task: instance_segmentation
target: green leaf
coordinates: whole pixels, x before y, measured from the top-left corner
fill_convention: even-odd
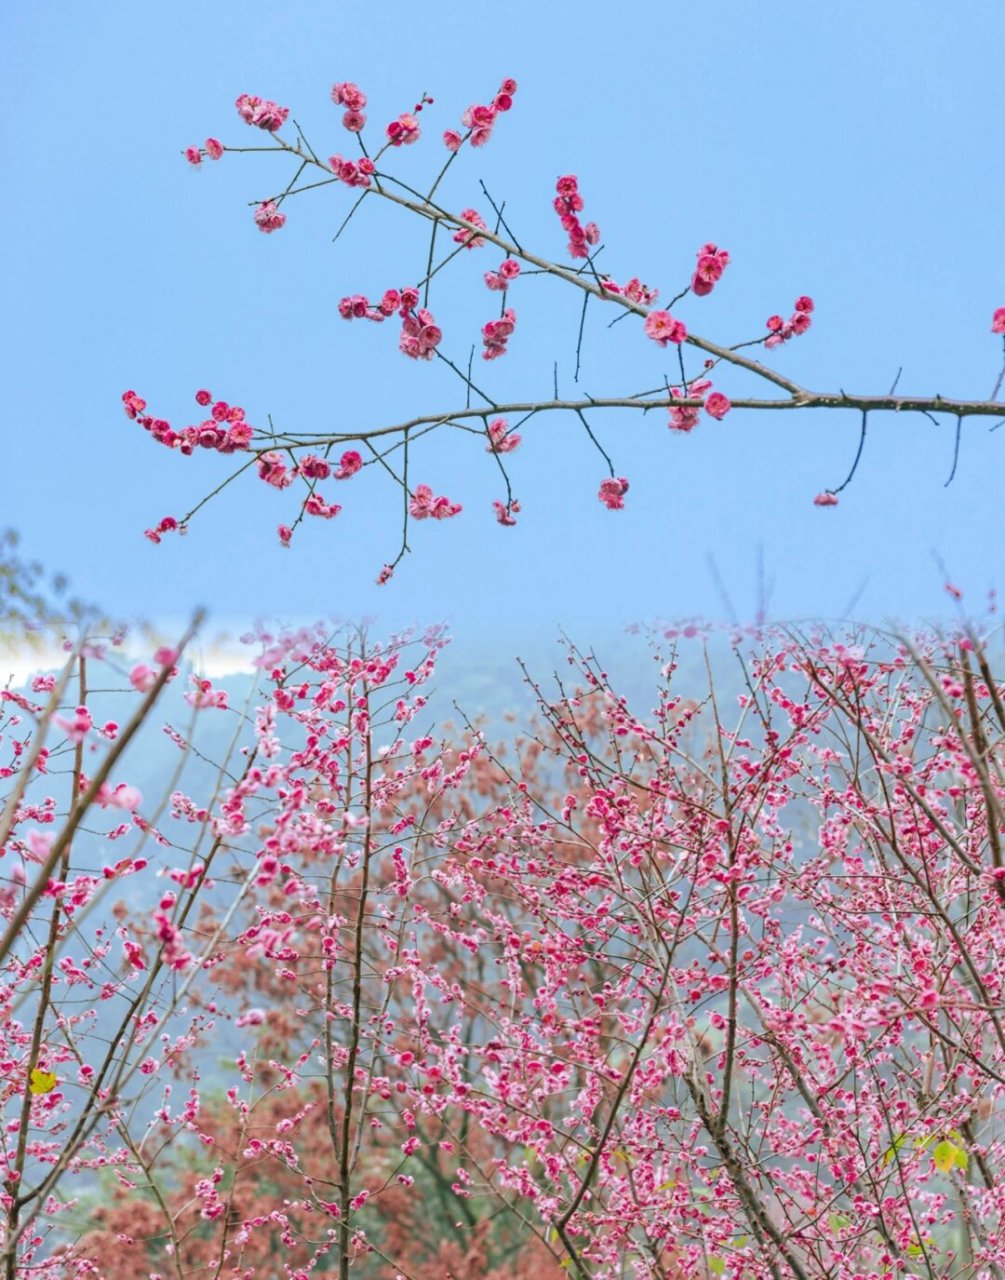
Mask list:
[[[907,1141],[907,1135],[902,1134],[895,1137],[891,1146],[884,1154],[883,1159],[884,1164],[888,1164],[894,1159],[896,1154],[903,1148]]]

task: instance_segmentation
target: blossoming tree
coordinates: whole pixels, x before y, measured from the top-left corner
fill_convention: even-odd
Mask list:
[[[65,713],[66,683],[42,676],[32,698],[7,694],[10,789],[3,830],[4,1262],[7,1276],[356,1276],[433,1280],[433,1276],[738,1277],[1000,1276],[1005,1260],[1001,1196],[1005,1046],[1000,938],[1005,896],[1005,688],[977,640],[842,643],[823,633],[738,638],[742,693],[685,698],[676,690],[676,637],[664,637],[654,706],[642,714],[620,698],[596,662],[573,651],[574,686],[548,698],[509,754],[491,750],[475,727],[446,743],[420,722],[442,635],[434,630],[409,646],[308,631],[265,639],[260,707],[241,714],[204,678],[188,694],[194,715],[234,718],[234,748],[205,795],[171,781],[161,806],[111,778],[178,661],[171,651],[128,671],[138,710],[125,729],[92,714],[87,686]],[[69,807],[28,790],[33,774],[52,788],[61,752],[71,761]],[[126,856],[101,857],[103,841],[129,842]]]

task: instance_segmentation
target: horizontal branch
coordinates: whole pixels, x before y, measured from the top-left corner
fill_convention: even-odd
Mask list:
[[[403,433],[417,428],[452,424],[471,419],[485,420],[519,414],[534,414],[561,411],[577,413],[599,409],[626,409],[647,412],[659,409],[701,408],[704,402],[701,397],[674,398],[670,397],[649,398],[627,397],[589,398],[506,402],[480,408],[468,406],[454,411],[444,411],[417,416],[406,421],[354,432],[280,433],[269,437],[273,448],[277,440],[287,447],[316,446],[319,441],[347,442]],[[946,399],[940,396],[926,397],[871,396],[801,391],[796,395],[784,399],[731,398],[732,408],[753,410],[840,409],[862,412],[903,412],[944,413],[956,418],[975,417],[1005,417],[1005,404],[994,401],[970,401]]]

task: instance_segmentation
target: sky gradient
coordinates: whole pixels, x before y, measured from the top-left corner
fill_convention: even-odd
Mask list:
[[[813,330],[775,353],[774,365],[812,389],[884,394],[901,367],[900,392],[987,397],[1002,365],[1001,340],[989,334],[992,311],[1005,303],[1001,241],[1000,68],[1005,12],[998,3],[648,3],[593,7],[510,3],[503,9],[321,3],[142,6],[120,0],[89,4],[11,5],[0,66],[9,187],[2,211],[7,289],[0,524],[20,528],[25,552],[68,574],[77,593],[113,611],[172,623],[205,604],[220,627],[257,617],[374,616],[381,628],[446,619],[460,637],[501,641],[567,629],[575,636],[659,617],[855,618],[916,621],[948,615],[943,568],[975,613],[1002,578],[1001,499],[1005,436],[980,419],[965,423],[957,477],[948,488],[955,423],[875,415],[858,476],[835,510],[815,509],[813,494],[844,479],[858,442],[856,413],[733,414],[683,437],[667,431],[663,414],[598,413],[590,424],[631,487],[625,511],[609,512],[595,498],[606,467],[573,418],[536,420],[509,461],[522,516],[513,530],[496,525],[490,502],[501,495],[493,463],[477,440],[443,435],[414,451],[412,475],[465,504],[458,519],[413,526],[412,552],[385,588],[373,582],[400,537],[400,497],[375,473],[338,485],[339,518],[305,523],[289,551],[275,537],[293,502],[246,476],[200,513],[187,536],[149,545],[142,529],[190,506],[226,476],[226,458],[169,454],[122,415],[120,394],[133,387],[176,426],[199,420],[192,395],[199,386],[286,430],[380,423],[463,404],[464,391],[443,368],[412,364],[396,351],[396,326],[348,325],[337,316],[339,297],[411,282],[425,269],[426,229],[367,205],[337,244],[331,239],[353,196],[335,187],[287,203],[287,227],[268,237],[254,227],[248,202],[269,196],[290,177],[285,159],[231,155],[193,171],[180,152],[211,135],[240,146],[256,142],[232,106],[243,91],[287,104],[320,155],[352,150],[328,94],[333,80],[356,80],[369,95],[370,137],[428,91],[423,140],[392,158],[397,172],[419,184],[442,162],[441,132],[511,75],[520,91],[487,147],[458,160],[444,202],[486,209],[482,178],[526,246],[563,261],[565,238],[550,207],[557,175],[574,172],[606,246],[599,265],[620,281],[635,273],[670,297],[688,280],[697,246],[711,239],[733,258],[714,295],[675,308],[692,330],[723,344],[754,336],[801,293],[816,300]],[[512,293],[519,323],[507,356],[477,371],[498,398],[548,397],[556,361],[562,389],[571,393],[580,300],[549,282],[526,280]],[[609,333],[597,307],[587,321],[580,386],[597,397],[655,385],[675,367],[630,318]],[[432,302],[448,353],[462,361],[497,302],[480,280],[500,255],[481,249],[447,271]],[[717,384],[729,394],[753,389],[726,372]]]

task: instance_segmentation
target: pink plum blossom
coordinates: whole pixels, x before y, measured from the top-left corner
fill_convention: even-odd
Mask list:
[[[498,358],[506,353],[508,341],[514,330],[516,321],[515,313],[512,308],[507,308],[500,319],[488,322],[482,327],[483,353],[483,358],[487,360]]]
[[[270,200],[260,204],[255,213],[254,219],[260,230],[266,233],[270,233],[281,228],[285,224],[286,215],[279,211],[275,202]]]
[[[670,313],[664,310],[649,311],[644,324],[644,332],[652,339],[664,347],[671,343],[678,344],[682,343],[687,337],[687,331],[685,325],[680,321],[673,318]]]
[[[625,477],[619,478],[609,478],[602,481],[598,493],[599,500],[610,510],[619,510],[624,508],[623,497],[630,487],[629,482]]]
[[[419,123],[414,115],[405,113],[401,115],[387,126],[386,133],[392,146],[409,145],[417,141],[420,135]]]
[[[697,265],[690,284],[691,291],[697,296],[707,296],[721,277],[730,260],[728,251],[718,248],[714,243],[706,243],[697,252]]]
[[[522,437],[518,434],[507,434],[509,430],[507,420],[502,417],[491,421],[486,428],[490,443],[486,446],[486,452],[503,453],[513,451],[520,443]]]
[[[276,132],[282,127],[288,115],[289,109],[278,105],[273,101],[242,93],[236,101],[237,110],[246,123],[270,132]]]
[[[442,331],[435,323],[433,315],[429,310],[423,308],[414,313],[406,312],[402,317],[402,327],[399,339],[399,349],[406,355],[413,359],[431,360],[442,337]]]
[[[721,420],[731,408],[731,402],[723,393],[717,392],[713,392],[707,398],[704,406],[707,413],[715,419]]]
[[[461,504],[452,502],[444,496],[434,497],[433,491],[429,485],[419,484],[416,488],[408,509],[413,518],[418,519],[432,518],[443,519],[456,515],[462,510]]]
[[[346,81],[333,84],[331,91],[332,101],[337,105],[341,105],[355,111],[361,111],[367,106],[367,96],[355,83]]]
[[[485,246],[486,242],[484,238],[461,226],[454,234],[453,240],[469,249]],[[479,213],[472,208],[466,208],[461,211],[460,217],[465,221],[483,229],[487,229],[485,221]]]
[[[515,515],[520,511],[520,505],[518,499],[513,499],[506,505],[496,499],[492,503],[498,523],[504,526],[514,526],[516,523]]]
[[[356,474],[363,466],[362,456],[356,450],[347,450],[341,456],[338,469],[334,473],[334,479],[339,480],[345,480]]]

